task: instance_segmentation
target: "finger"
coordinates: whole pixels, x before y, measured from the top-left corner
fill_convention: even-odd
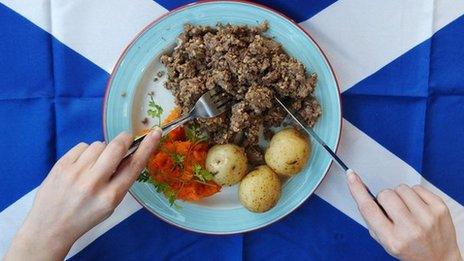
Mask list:
[[[419,185],[414,185],[412,189],[419,195],[421,199],[429,205],[432,205],[439,204],[443,203],[443,200],[438,196],[421,186]]]
[[[68,165],[73,164],[88,147],[89,145],[85,143],[81,142],[72,148],[57,161],[55,165]]]
[[[434,213],[439,214],[448,213],[449,211],[445,203],[440,197],[421,186],[419,185],[415,185],[414,187],[413,185],[413,190],[417,192],[417,193],[421,198],[421,199],[425,201],[429,207],[433,210]]]
[[[111,186],[120,194],[124,195],[137,178],[142,170],[144,169],[151,155],[156,149],[159,143],[161,136],[161,128],[156,128],[149,133],[144,139],[135,153],[127,160],[122,163],[115,175],[111,181]]]
[[[393,225],[389,219],[385,215],[377,204],[370,195],[367,190],[365,186],[359,177],[351,170],[347,171],[349,187],[351,193],[357,204],[360,211],[370,230],[372,230],[371,236],[373,233],[377,239],[383,242],[387,242],[387,239],[391,237],[392,233]]]
[[[78,168],[90,168],[96,161],[105,148],[106,145],[103,142],[97,141],[95,142],[94,142],[89,146],[86,149],[80,156],[75,163]]]
[[[105,178],[110,179],[110,178],[116,170],[124,157],[133,141],[133,136],[125,132],[122,132],[108,144],[105,150],[101,154],[97,160],[92,168],[94,169],[97,174],[98,178]]]
[[[370,235],[377,243],[382,244],[382,242],[376,234],[372,229],[368,229]]]
[[[393,222],[395,224],[412,224],[413,219],[409,209],[400,197],[396,192],[390,189],[385,189],[378,194],[377,199],[380,205],[382,205],[385,210],[387,214]]]
[[[415,216],[417,220],[420,220],[428,215],[428,206],[413,189],[406,185],[403,184],[394,189],[396,192],[402,200],[413,215],[414,216]]]

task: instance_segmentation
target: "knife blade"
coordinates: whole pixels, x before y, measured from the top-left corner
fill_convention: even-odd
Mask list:
[[[345,172],[349,170],[347,166],[335,153],[314,131],[311,127],[308,127],[302,124],[302,122],[299,118],[298,114],[293,112],[281,101],[277,98],[275,96],[275,99],[280,105],[293,119],[300,127],[312,137],[329,153],[332,158]]]

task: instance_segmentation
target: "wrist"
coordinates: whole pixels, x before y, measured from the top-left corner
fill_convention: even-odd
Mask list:
[[[448,258],[444,258],[443,260],[452,261],[463,261],[463,260],[462,256],[458,247],[457,246],[454,250],[450,251],[450,252],[447,257]]]
[[[57,229],[50,228],[41,230],[38,226],[30,224],[26,221],[20,229],[13,240],[11,247],[7,255],[7,261],[11,257],[17,257],[10,259],[14,260],[63,260],[74,242],[70,240],[66,240],[66,237]]]

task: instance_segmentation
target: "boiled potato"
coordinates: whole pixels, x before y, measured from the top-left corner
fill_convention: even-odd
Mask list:
[[[288,128],[276,133],[271,140],[268,148],[265,153],[265,163],[278,174],[286,176],[292,176],[300,172],[306,164],[310,156],[311,148],[307,138],[293,128]]]
[[[247,172],[248,168],[248,164],[246,155],[243,149],[237,145],[231,144],[224,144],[222,145],[216,145],[211,148],[208,152],[206,160],[206,166],[207,170],[211,172],[214,176],[214,180],[217,184],[222,185],[232,185],[239,182]]]
[[[278,175],[267,166],[266,165],[262,165],[255,170],[249,173],[241,182],[239,188],[239,199],[243,206],[253,212],[265,212],[274,207],[280,198],[281,190],[281,183]]]

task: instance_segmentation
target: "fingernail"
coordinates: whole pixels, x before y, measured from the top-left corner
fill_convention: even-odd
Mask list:
[[[154,137],[157,136],[161,136],[162,130],[160,127],[155,127],[155,129],[154,127],[150,133],[150,135]]]
[[[357,180],[358,179],[357,176],[354,171],[350,170],[347,171],[348,180],[351,184],[355,183]]]

